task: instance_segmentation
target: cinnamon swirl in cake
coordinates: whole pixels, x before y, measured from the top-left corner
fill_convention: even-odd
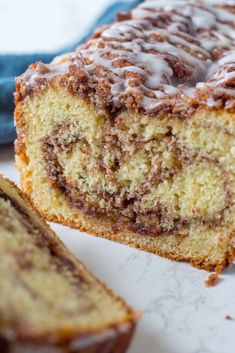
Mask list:
[[[125,353],[134,330],[137,318],[134,312],[124,304],[122,300],[116,297],[87,270],[83,264],[74,258],[33,208],[26,197],[10,181],[6,180],[0,174],[0,318],[0,353],[99,353],[103,352],[112,353]]]
[[[233,261],[235,256],[235,1],[159,0],[145,2],[130,12],[118,14],[116,22],[98,29],[91,38],[73,52],[55,59],[49,64],[35,63],[17,80],[15,120],[18,134],[16,149],[16,162],[22,176],[22,187],[31,197],[36,208],[49,220],[58,222],[170,258],[180,261],[188,261],[201,268],[219,271]]]

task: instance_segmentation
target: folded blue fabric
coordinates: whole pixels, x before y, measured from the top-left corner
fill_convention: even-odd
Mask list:
[[[117,12],[123,11],[127,11],[134,7],[143,0],[124,0],[116,2],[109,6],[106,10],[97,20],[83,38],[80,38],[77,42],[72,45],[55,52],[50,53],[24,54],[8,55],[0,54],[0,144],[5,144],[14,141],[16,136],[13,119],[14,102],[13,101],[13,94],[15,87],[15,77],[23,73],[30,64],[39,60],[47,63],[51,61],[53,57],[72,50],[90,36],[96,27],[100,26],[107,23],[111,23],[114,19]]]

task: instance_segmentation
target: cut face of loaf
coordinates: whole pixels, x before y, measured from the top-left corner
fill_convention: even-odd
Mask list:
[[[56,58],[49,64],[35,63],[17,80],[16,103],[16,122],[18,137],[16,163],[22,175],[22,186],[31,197],[35,205],[47,219],[59,222],[177,260],[188,261],[201,268],[221,270],[234,260],[235,200],[235,6],[230,1],[184,0],[145,1],[130,12],[119,14],[115,23],[97,30],[89,40],[73,52]]]
[[[22,187],[31,197],[35,205],[47,219],[60,222],[86,231],[135,246],[173,259],[189,261],[203,268],[222,270],[234,256],[235,207],[234,203],[235,191],[235,125],[233,115],[220,111],[203,111],[185,120],[165,117],[157,119],[124,112],[113,119],[96,113],[94,107],[60,89],[51,89],[41,96],[24,102],[21,109],[27,128],[24,133],[23,144],[18,148],[17,165],[22,174]]]
[[[114,297],[109,290],[90,274],[83,264],[74,258],[39,216],[19,190],[11,183],[0,176],[0,328],[0,353],[44,352],[49,353],[76,353],[99,352],[120,353],[125,352],[132,336],[136,320],[135,315],[123,302],[120,298]]]

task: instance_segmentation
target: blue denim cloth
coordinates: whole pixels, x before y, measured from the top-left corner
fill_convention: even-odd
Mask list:
[[[123,11],[127,11],[134,7],[142,1],[140,0],[124,0],[122,1],[117,1],[110,5],[91,27],[84,37],[79,39],[78,41],[70,46],[56,52],[50,53],[24,54],[18,54],[14,55],[8,54],[0,54],[0,144],[5,144],[14,141],[16,136],[13,119],[14,102],[13,101],[13,93],[15,89],[15,78],[26,70],[29,64],[39,60],[45,63],[50,62],[54,56],[73,50],[88,37],[91,35],[95,28],[102,25],[113,21],[117,12]]]

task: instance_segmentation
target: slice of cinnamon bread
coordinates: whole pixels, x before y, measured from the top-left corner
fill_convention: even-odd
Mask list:
[[[87,270],[84,265],[73,256],[45,223],[16,186],[0,175],[0,334],[0,353],[34,353],[38,352],[53,353],[91,353],[95,352],[120,353],[125,352],[127,348],[134,330],[136,319],[135,314],[124,303],[121,299],[116,297]]]
[[[116,22],[99,30],[83,45],[73,52],[58,58],[48,65],[40,63],[33,64],[17,81],[15,121],[17,126],[18,136],[16,163],[22,175],[22,187],[31,197],[35,206],[47,219],[55,221],[146,250],[175,260],[186,261],[205,269],[220,271],[234,259],[235,209],[235,7],[231,1],[168,0],[146,1],[131,12],[119,14]]]

